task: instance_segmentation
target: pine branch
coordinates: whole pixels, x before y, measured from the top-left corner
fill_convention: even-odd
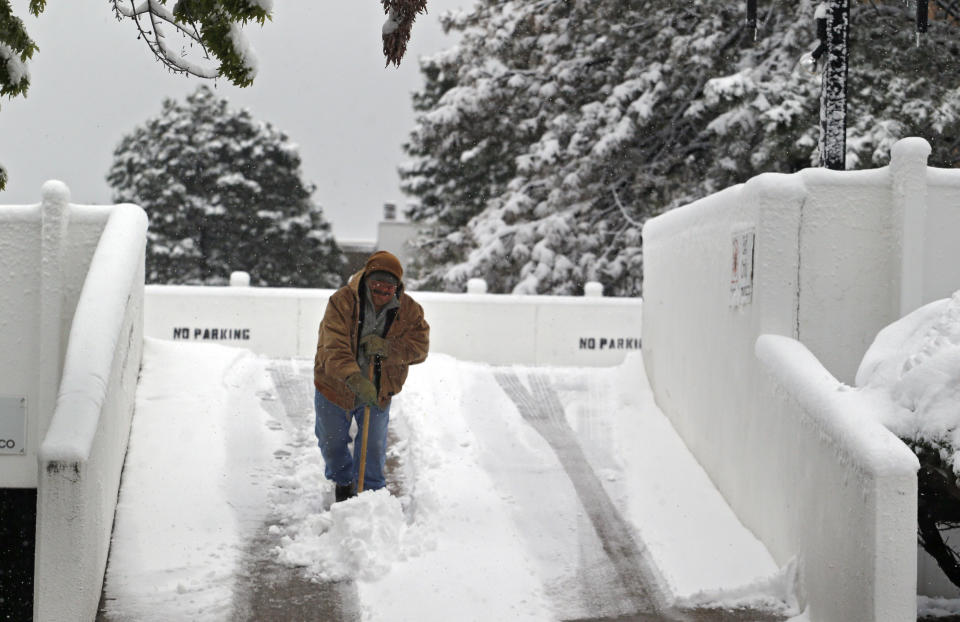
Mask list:
[[[14,15],[8,0],[0,0],[0,96],[6,95],[11,97],[19,95],[25,96],[30,84],[26,63],[38,49],[37,45],[28,35],[22,21]]]
[[[418,13],[426,13],[426,0],[381,0],[387,19],[383,26],[382,32],[383,52],[386,58],[386,67],[393,63],[398,67],[405,53],[410,36],[412,26]]]

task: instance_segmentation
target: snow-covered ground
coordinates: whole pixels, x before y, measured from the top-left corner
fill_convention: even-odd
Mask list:
[[[763,545],[742,527],[653,401],[639,354],[617,368],[505,368],[460,361],[437,353],[415,368],[391,411],[390,489],[331,506],[332,488],[323,478],[323,464],[313,436],[311,361],[262,359],[242,349],[148,339],[107,571],[103,617],[112,620],[235,620],[248,593],[251,552],[279,567],[291,567],[318,586],[336,586],[362,620],[550,620],[609,617],[670,608],[748,607],[787,617],[798,614],[793,591],[793,566],[779,569]],[[634,572],[646,582],[639,591],[630,579]]]

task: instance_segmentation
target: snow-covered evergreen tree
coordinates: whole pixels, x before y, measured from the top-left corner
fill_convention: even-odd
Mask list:
[[[344,260],[320,208],[311,199],[314,188],[302,181],[297,146],[270,124],[254,120],[247,110],[233,110],[207,86],[201,86],[183,102],[164,100],[161,113],[123,138],[115,151],[113,164],[107,176],[116,201],[137,203],[146,210],[150,220],[147,255],[147,281],[154,283],[218,284],[226,282],[232,270],[249,271],[252,284],[276,286],[339,287],[338,272]]]
[[[571,294],[580,292],[586,280],[601,280],[608,295],[639,295],[642,270],[640,231],[644,219],[767,171],[792,172],[818,163],[820,79],[798,68],[798,58],[815,44],[814,0],[763,0],[757,37],[745,27],[744,4],[712,0],[660,3],[613,0],[479,0],[472,10],[443,16],[446,28],[463,32],[458,46],[422,61],[426,85],[413,99],[418,118],[405,149],[411,158],[400,167],[404,189],[416,199],[407,215],[422,225],[414,271],[421,287],[461,291],[468,277],[485,277],[494,292]],[[913,10],[898,0],[852,3],[848,152],[848,167],[884,165],[891,144],[905,135],[924,136],[936,146],[932,164],[952,166],[959,114],[956,85],[942,78],[957,61],[956,25],[935,17],[919,48],[913,40]]]

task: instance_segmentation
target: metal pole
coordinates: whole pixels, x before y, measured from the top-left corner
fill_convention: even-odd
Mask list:
[[[849,0],[830,0],[827,15],[827,45],[821,95],[821,136],[820,147],[821,165],[834,170],[845,170],[846,99],[848,63]]]

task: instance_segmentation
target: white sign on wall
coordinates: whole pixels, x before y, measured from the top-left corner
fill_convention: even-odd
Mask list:
[[[24,455],[26,446],[26,397],[0,396],[0,454]]]
[[[755,233],[755,228],[750,228],[734,232],[732,236],[730,286],[730,304],[733,307],[745,305],[752,303],[753,283],[753,268]]]

